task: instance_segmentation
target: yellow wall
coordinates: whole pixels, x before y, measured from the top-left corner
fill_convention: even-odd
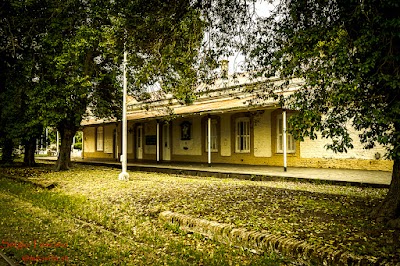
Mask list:
[[[88,158],[94,158],[113,159],[113,152],[112,148],[113,140],[113,131],[115,127],[115,123],[111,124],[105,125],[104,124],[96,126],[89,126],[83,128],[83,158],[87,159]],[[96,151],[96,127],[101,126],[104,128],[103,135],[103,151]]]
[[[283,166],[283,153],[276,153],[277,141],[276,117],[281,114],[281,110],[266,110],[262,113],[246,113],[224,114],[220,116],[220,139],[220,148],[218,153],[212,151],[212,163],[222,163],[241,164],[260,165]],[[321,149],[316,155],[321,157],[311,158],[301,158],[302,143],[296,141],[296,152],[287,154],[287,161],[288,167],[336,168],[374,170],[391,171],[393,162],[389,160],[383,160],[352,158],[322,158],[328,153]],[[245,116],[250,117],[251,125],[251,149],[250,153],[235,153],[235,119]],[[202,138],[199,144],[202,154],[194,156],[184,156],[173,152],[172,161],[208,163],[208,155],[205,149],[205,130],[201,130]],[[202,123],[202,128],[205,128],[205,119]],[[313,144],[318,147],[318,142]],[[369,151],[373,153],[376,151]]]
[[[115,126],[114,124],[112,125],[105,125],[104,128],[104,153],[108,154],[113,153],[113,138]]]
[[[143,131],[144,137],[143,141],[144,149],[144,155],[147,155],[146,159],[147,158],[151,159],[154,158],[155,158],[156,152],[156,145],[146,145],[146,136],[151,136],[149,135],[155,136],[157,133],[157,122],[155,121],[150,121],[144,124],[144,133]],[[154,155],[149,157],[148,155],[149,155]]]
[[[202,146],[201,141],[202,137],[201,120],[201,116],[197,116],[190,118],[183,118],[172,121],[172,156],[176,155],[189,156],[189,158],[193,156],[198,156],[202,154]],[[185,121],[191,122],[191,140],[181,140],[181,124]]]
[[[272,157],[272,151],[271,147],[272,143],[271,134],[271,110],[266,110],[257,115],[255,115],[253,119],[254,127],[254,141],[253,139],[254,147],[254,157]]]
[[[210,118],[217,120],[218,144],[218,152],[212,152],[212,163],[220,163],[283,166],[283,155],[276,152],[277,140],[277,133],[276,122],[277,116],[281,114],[281,110],[276,110],[267,110],[256,112],[241,112],[226,114],[214,115]],[[330,152],[322,148],[324,142],[307,140],[303,143],[296,142],[296,152],[288,155],[287,167],[342,168],[391,171],[393,161],[373,158],[376,151],[381,152],[381,148],[368,151],[363,150],[357,146],[355,151],[348,154],[332,156]],[[171,122],[171,161],[182,162],[191,162],[208,163],[208,154],[205,147],[206,143],[205,137],[207,121],[207,116],[196,115],[177,119]],[[96,126],[91,126],[83,128],[84,136],[84,158],[96,158],[113,159],[112,147],[113,131],[116,127],[115,123],[110,125],[104,125],[104,152],[96,152]],[[129,122],[128,127],[130,131],[128,135],[128,159],[136,159],[136,147],[135,142],[137,125],[143,125],[143,160],[156,161],[156,145],[146,145],[146,136],[156,135],[156,120],[139,123]],[[249,117],[251,130],[251,148],[249,153],[235,153],[235,131],[236,119],[241,117]],[[181,123],[185,121],[191,122],[191,140],[181,140]],[[118,139],[118,153],[121,154],[121,134],[120,125],[117,129]],[[162,159],[162,147],[160,147],[160,159]],[[160,124],[160,134],[162,134],[162,124]]]
[[[84,153],[90,153],[95,152],[95,138],[96,128],[91,126],[89,127],[84,127],[83,132],[83,142],[84,148],[83,146]]]
[[[220,146],[221,153],[220,151],[221,156],[231,156],[231,128],[231,114],[222,114],[220,117],[220,126],[219,126],[221,134],[219,146]]]

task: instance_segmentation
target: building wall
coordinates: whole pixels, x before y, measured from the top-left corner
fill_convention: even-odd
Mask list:
[[[231,134],[232,136],[231,129],[231,114],[224,114],[220,116],[220,133],[221,131],[220,144],[221,156],[225,157],[230,156],[231,156]]]
[[[146,138],[148,138],[152,136],[156,136],[157,132],[157,125],[156,121],[150,121],[144,124],[144,133],[143,131],[144,137],[143,141],[144,147],[144,158],[147,159],[155,159],[156,151],[156,145],[154,144],[150,144],[146,143]]]
[[[319,133],[316,140],[305,139],[305,141],[301,143],[301,158],[316,158],[321,157],[327,159],[359,159],[376,160],[375,155],[377,152],[381,158],[386,153],[385,148],[379,145],[373,149],[364,149],[362,145],[358,136],[359,132],[354,129],[353,127],[349,126],[349,130],[350,136],[353,140],[353,144],[354,148],[349,150],[344,153],[335,153],[330,150],[326,150],[325,145],[331,143],[331,140],[327,139],[323,139]]]
[[[254,157],[272,157],[272,152],[271,119],[271,110],[266,110],[260,114],[255,116],[253,120],[254,126]]]
[[[88,159],[86,158],[107,159],[113,159],[113,153],[105,153],[105,144],[103,151],[97,151],[96,148],[96,128],[99,126],[90,126],[88,127],[84,127],[83,130],[83,146],[84,144],[83,153],[83,158]],[[113,125],[108,125],[106,126],[102,125],[98,125],[104,127],[103,135],[104,139],[107,134],[106,131]],[[113,124],[114,126],[115,128],[115,124]],[[106,143],[104,140],[104,144]]]
[[[95,136],[96,128],[91,126],[89,127],[85,127],[83,130],[83,142],[84,148],[83,148],[85,153],[91,153],[95,152]]]
[[[322,139],[321,134],[317,134],[317,139],[313,140],[306,138],[305,141],[300,143],[301,147],[301,157],[303,162],[314,167],[321,167],[338,168],[349,167],[357,169],[385,170],[390,171],[393,165],[392,161],[383,159],[386,152],[385,148],[379,145],[372,149],[364,149],[363,145],[360,142],[359,136],[360,132],[356,130],[349,124],[348,125],[350,136],[353,140],[354,149],[348,149],[347,152],[341,153],[336,153],[331,150],[327,150],[325,146],[331,143],[331,139]]]
[[[283,154],[277,151],[277,117],[283,112],[280,110],[266,110],[255,112],[240,112],[210,116],[217,121],[218,152],[212,152],[212,163],[250,164],[259,165],[283,166]],[[391,171],[393,161],[374,158],[377,151],[382,157],[386,151],[381,147],[370,150],[364,150],[358,141],[357,131],[352,130],[351,135],[354,141],[354,149],[344,154],[336,154],[331,151],[327,151],[324,146],[328,141],[320,138],[313,140],[307,139],[303,142],[296,142],[296,148],[294,153],[289,153],[287,157],[288,167],[346,168],[351,169],[381,170]],[[208,154],[206,150],[206,136],[207,116],[197,116],[179,118],[170,122],[171,161],[208,163]],[[84,127],[84,158],[96,158],[113,159],[113,149],[118,149],[118,154],[121,154],[121,137],[120,126],[116,127],[115,124],[104,125],[104,151],[96,151],[96,126]],[[143,160],[156,161],[157,146],[153,143],[156,135],[157,122],[153,120],[139,123],[129,122],[128,127],[128,159],[136,159],[136,129],[138,125],[143,126]],[[235,148],[235,134],[236,118],[248,117],[250,121],[250,153],[236,153]],[[184,121],[191,123],[191,134],[190,139],[185,140],[181,138],[182,129],[181,125]],[[113,133],[117,128],[118,139],[117,143],[118,147],[113,147]],[[150,137],[153,142],[146,143],[146,137]],[[160,124],[160,145],[161,141],[162,124]],[[162,147],[160,147],[160,158],[162,161]]]
[[[189,118],[182,118],[172,121],[172,153],[173,159],[175,155],[182,156],[187,158],[191,158],[190,156],[202,156],[202,140],[201,116],[197,116]],[[182,140],[181,131],[181,124],[188,121],[191,125],[191,138],[187,140]],[[179,156],[175,158],[180,158]]]
[[[104,153],[108,154],[112,154],[114,150],[113,151],[114,147],[113,143],[114,139],[114,135],[115,125],[105,125],[104,128]]]

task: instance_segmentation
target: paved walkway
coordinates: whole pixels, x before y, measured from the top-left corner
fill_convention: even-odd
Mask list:
[[[281,167],[245,165],[223,164],[213,164],[210,168],[207,164],[195,163],[162,163],[158,164],[146,163],[128,163],[128,170],[152,171],[193,175],[208,176],[213,176],[225,178],[239,178],[255,180],[272,180],[277,179],[300,180],[315,182],[322,181],[330,183],[341,184],[362,185],[376,187],[389,187],[391,180],[391,172],[381,171],[354,170],[342,169],[306,168],[293,167],[289,167],[285,173]],[[88,164],[116,167],[120,167],[121,163],[113,161],[87,160],[83,160],[79,158],[71,159],[76,162]],[[38,160],[55,160],[55,157],[39,157]]]

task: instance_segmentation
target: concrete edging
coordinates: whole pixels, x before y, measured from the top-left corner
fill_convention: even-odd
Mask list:
[[[204,219],[194,218],[187,215],[176,213],[169,211],[165,211],[159,214],[159,218],[161,222],[179,226],[181,230],[198,233],[211,238],[216,241],[231,245],[236,245],[259,251],[276,252],[302,262],[319,265],[378,265],[377,259],[365,256],[357,256],[347,252],[311,245],[305,242],[285,237],[276,236],[268,233],[252,231],[242,228],[238,228],[230,224],[219,223],[214,221],[209,221]]]

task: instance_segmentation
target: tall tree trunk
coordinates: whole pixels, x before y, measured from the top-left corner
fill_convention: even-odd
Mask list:
[[[372,212],[372,216],[378,220],[378,221],[387,222],[390,227],[400,228],[400,159],[395,159],[393,165],[392,178],[390,186],[389,191],[382,203]]]
[[[57,161],[56,166],[56,170],[58,171],[69,170],[71,162],[71,147],[76,130],[72,130],[68,128],[64,128],[60,130],[61,138],[61,144]]]
[[[25,149],[24,158],[24,163],[25,165],[30,167],[35,165],[35,153],[36,139],[34,138],[30,138],[29,140],[25,141],[24,145]]]
[[[13,161],[13,154],[14,144],[12,140],[10,139],[5,138],[4,141],[2,149],[2,157],[1,159],[2,163],[11,164]]]

